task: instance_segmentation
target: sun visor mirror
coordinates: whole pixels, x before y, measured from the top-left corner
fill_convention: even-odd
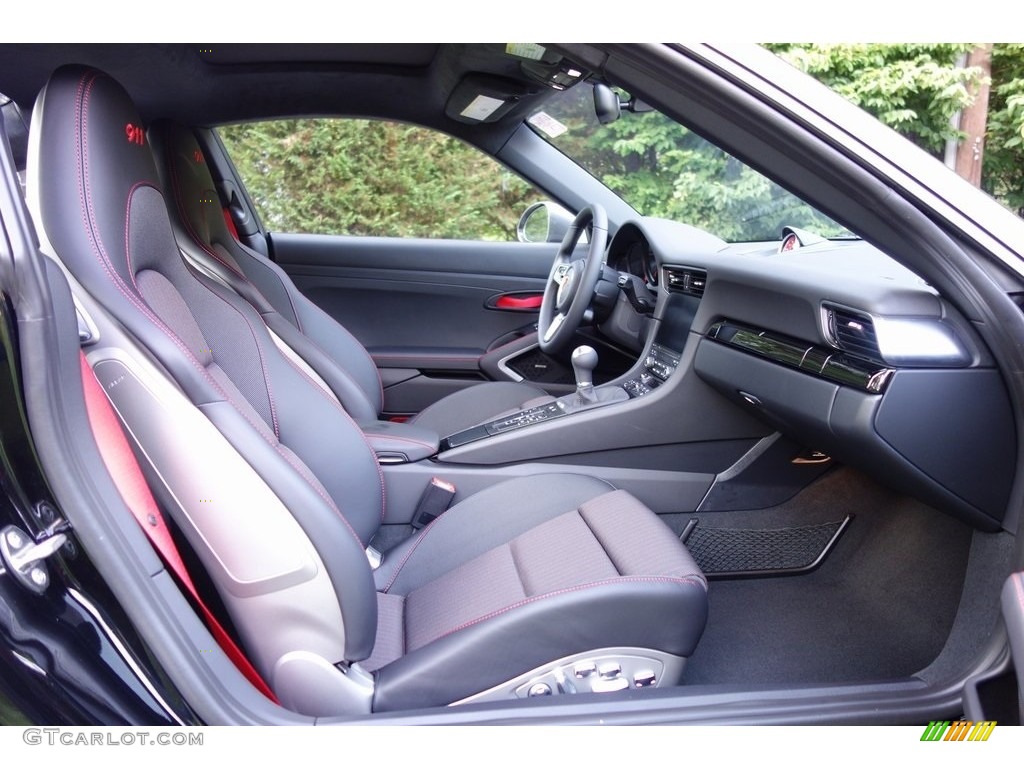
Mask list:
[[[451,119],[465,123],[490,123],[498,121],[518,104],[524,98],[541,92],[543,86],[477,73],[472,73],[463,78],[452,92],[445,106],[445,113]]]

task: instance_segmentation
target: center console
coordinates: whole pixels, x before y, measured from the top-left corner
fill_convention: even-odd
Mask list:
[[[617,384],[611,383],[595,387],[593,374],[598,364],[598,356],[592,348],[583,345],[574,350],[571,361],[576,382],[576,391],[551,402],[500,417],[489,422],[474,426],[443,438],[439,447],[441,453],[472,443],[610,404],[619,403],[646,396],[668,381],[680,364],[680,352],[686,341],[699,301],[697,296],[672,292],[664,303],[655,337],[637,373]]]
[[[580,347],[574,355],[574,365],[578,382],[577,392],[547,403],[524,410],[460,431],[441,440],[440,451],[444,451],[501,434],[557,419],[579,412],[642,396],[649,393],[666,381],[679,365],[679,355],[667,347],[654,343],[644,362],[642,372],[637,376],[624,382],[620,386],[610,385],[595,388],[590,382],[589,374],[597,360],[583,360],[583,365],[578,365],[577,353],[588,347]]]
[[[666,381],[678,366],[680,359],[679,355],[667,347],[654,343],[643,363],[643,370],[638,376],[623,382],[622,387],[632,399],[648,394]]]
[[[439,446],[442,451],[492,436],[565,416],[568,412],[565,405],[559,400],[515,413],[506,417],[469,428],[444,438]]]

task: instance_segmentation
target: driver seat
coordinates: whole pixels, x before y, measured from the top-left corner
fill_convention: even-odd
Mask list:
[[[120,84],[97,70],[71,65],[54,72],[36,102],[28,188],[41,234],[109,324],[88,358],[151,467],[156,491],[207,570],[253,663],[285,707],[309,715],[353,715],[451,704],[482,696],[500,698],[610,691],[676,683],[703,630],[707,615],[707,581],[686,548],[659,518],[631,495],[583,474],[526,475],[490,486],[454,506],[372,568],[365,547],[386,518],[383,474],[362,432],[343,409],[278,347],[254,307],[218,282],[189,268],[174,242],[163,194],[137,109]]]
[[[168,208],[175,237],[186,259],[203,272],[229,287],[257,310],[269,328],[322,377],[351,417],[363,425],[379,419],[383,410],[383,390],[375,362],[360,342],[344,327],[301,293],[287,274],[273,261],[238,241],[221,212],[216,186],[201,148],[192,131],[178,124],[163,120],[150,128],[149,136],[157,155],[159,172],[168,195]],[[451,393],[414,416],[409,422],[444,437],[480,423],[553,400],[543,389],[519,382],[485,382]]]

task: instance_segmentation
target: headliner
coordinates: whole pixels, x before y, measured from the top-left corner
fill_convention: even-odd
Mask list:
[[[347,44],[280,44],[0,44],[0,92],[13,98],[28,115],[36,95],[53,69],[65,63],[85,64],[106,71],[122,83],[136,102],[145,122],[166,117],[185,124],[206,126],[269,117],[331,114],[395,119],[435,127],[495,150],[529,111],[551,91],[524,77],[518,60],[504,54],[504,44]],[[443,113],[449,94],[466,73],[484,73],[530,83],[535,94],[527,96],[499,123],[469,125],[452,120]]]

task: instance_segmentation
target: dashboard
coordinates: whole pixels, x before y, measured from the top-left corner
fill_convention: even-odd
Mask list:
[[[695,376],[719,394],[722,408],[739,408],[808,448],[826,453],[983,529],[999,528],[1008,498],[1016,460],[1016,437],[1009,397],[992,358],[965,318],[930,285],[869,244],[858,240],[813,240],[781,249],[778,242],[729,244],[693,227],[657,219],[642,219],[622,225],[608,246],[607,265],[618,272],[620,283],[641,281],[657,302],[649,315],[621,299],[602,331],[643,351],[644,373],[623,385],[634,398],[667,381],[666,360],[680,369],[671,375]]]

